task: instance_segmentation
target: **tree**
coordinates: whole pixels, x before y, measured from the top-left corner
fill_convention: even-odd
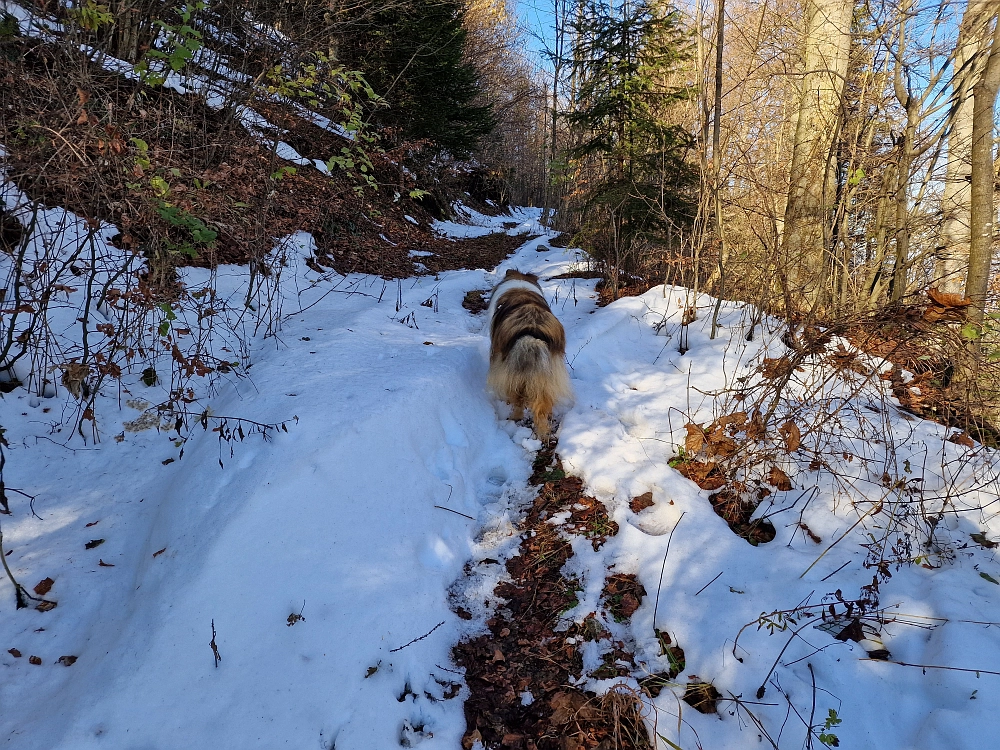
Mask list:
[[[828,274],[827,243],[835,196],[836,175],[833,151],[839,130],[843,94],[848,68],[853,10],[852,0],[807,0],[807,24],[804,39],[804,72],[795,133],[785,218],[783,254],[790,284],[795,291],[801,290],[810,303],[815,303],[824,293]]]
[[[963,293],[970,244],[973,105],[972,89],[977,77],[988,22],[985,0],[969,0],[961,22],[956,46],[952,86],[952,122],[947,141],[947,166],[942,205],[943,218],[938,250],[939,259],[936,271],[936,282],[941,291],[952,293]]]
[[[994,188],[995,178],[993,150],[995,125],[994,110],[1000,86],[1000,13],[993,11],[990,21],[993,25],[992,37],[988,49],[981,52],[986,58],[980,75],[973,88],[973,118],[971,160],[971,194],[969,267],[965,295],[973,301],[970,318],[973,323],[981,324],[985,315],[986,295],[989,281],[995,225]]]
[[[576,25],[577,48],[574,58],[577,91],[573,110],[566,117],[578,136],[577,144],[569,151],[580,173],[586,173],[584,234],[592,254],[607,265],[613,293],[620,271],[638,271],[640,244],[660,240],[669,221],[690,221],[692,169],[684,157],[691,140],[685,129],[669,120],[669,106],[690,96],[688,87],[670,85],[671,75],[687,54],[685,39],[676,10],[657,0],[637,0],[616,5],[588,2]]]
[[[404,139],[427,139],[438,151],[443,150],[461,158],[474,152],[480,138],[492,131],[494,120],[490,106],[475,102],[481,91],[476,69],[465,57],[466,30],[463,25],[465,4],[459,0],[408,0],[367,15],[340,44],[340,53],[352,66],[363,70],[369,83],[390,105],[377,116],[382,125],[397,128]]]

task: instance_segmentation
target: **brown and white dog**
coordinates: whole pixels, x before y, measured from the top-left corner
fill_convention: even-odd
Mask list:
[[[537,276],[508,269],[503,281],[493,289],[487,318],[491,336],[490,364],[487,383],[493,393],[514,407],[510,418],[517,421],[523,418],[525,406],[531,410],[536,434],[541,439],[547,439],[550,430],[549,419],[555,405],[573,397],[565,362],[565,333],[562,325],[551,311],[541,292]]]

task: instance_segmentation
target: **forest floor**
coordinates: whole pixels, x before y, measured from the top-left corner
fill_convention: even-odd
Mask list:
[[[148,414],[166,387],[126,378],[97,397],[100,443],[84,442],[61,425],[73,397],[37,398],[15,388],[0,401],[7,442],[5,476],[13,515],[3,517],[3,544],[12,573],[46,605],[17,610],[11,585],[0,584],[9,612],[0,622],[0,741],[11,748],[335,747],[339,750],[403,747],[609,748],[614,747],[779,747],[982,748],[1000,730],[1000,630],[996,455],[965,437],[903,411],[882,374],[890,367],[834,339],[808,359],[790,360],[781,325],[742,305],[722,303],[720,336],[710,339],[712,299],[663,286],[598,308],[594,281],[571,277],[583,264],[578,250],[550,247],[533,210],[505,216],[466,215],[479,226],[437,225],[452,235],[486,234],[507,222],[530,239],[493,270],[458,270],[391,281],[359,274],[341,276],[308,263],[315,250],[307,234],[289,237],[284,311],[279,335],[255,339],[249,376],[221,381],[206,398],[213,416],[252,420],[182,436]],[[576,403],[562,413],[557,446],[543,446],[485,392],[488,340],[467,293],[487,290],[514,267],[541,275],[546,296],[565,326]],[[220,266],[213,276],[219,295],[243,295],[246,267]],[[191,289],[210,277],[207,268],[182,271]]]

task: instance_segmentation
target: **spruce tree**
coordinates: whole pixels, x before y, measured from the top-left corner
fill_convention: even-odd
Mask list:
[[[633,0],[612,4],[588,1],[576,24],[575,77],[580,84],[568,119],[576,134],[576,145],[568,154],[586,177],[584,237],[590,223],[591,250],[598,258],[616,266],[609,271],[635,270],[641,261],[633,251],[639,243],[658,240],[668,222],[686,224],[692,212],[691,189],[695,174],[684,158],[691,141],[689,133],[669,120],[669,106],[691,95],[690,88],[670,85],[671,74],[686,57],[686,43],[677,11],[659,0]]]
[[[429,141],[435,150],[444,150],[463,158],[474,151],[480,138],[492,130],[494,123],[491,107],[475,105],[474,101],[481,91],[476,71],[464,58],[466,32],[463,26],[464,3],[460,0],[402,0],[372,14],[366,14],[364,24],[355,26],[357,33],[349,36],[342,48],[346,61],[364,71],[368,81],[390,106],[376,115],[382,124],[394,128],[404,139]]]

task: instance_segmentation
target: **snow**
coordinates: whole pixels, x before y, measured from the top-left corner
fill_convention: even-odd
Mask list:
[[[36,495],[34,518],[18,496],[2,526],[8,563],[23,584],[53,577],[56,610],[12,612],[0,622],[1,734],[8,747],[318,746],[344,748],[457,746],[464,730],[461,692],[447,699],[451,683],[463,684],[448,654],[458,638],[483,627],[503,565],[517,547],[516,523],[531,493],[525,485],[536,442],[484,393],[488,344],[478,319],[460,307],[465,291],[492,287],[509,267],[542,274],[544,291],[566,327],[577,404],[565,415],[559,439],[563,460],[608,507],[622,530],[598,551],[577,536],[567,568],[584,586],[570,620],[597,609],[606,568],[638,574],[648,593],[629,624],[609,623],[650,673],[664,668],[652,626],[669,631],[686,652],[686,673],[712,680],[723,693],[752,697],[788,638],[750,627],[731,653],[739,629],[763,613],[815,601],[836,588],[851,596],[867,581],[860,528],[799,579],[827,543],[847,531],[859,514],[823,480],[803,517],[825,543],[819,548],[794,531],[798,513],[766,509],[780,534],[774,542],[754,548],[728,530],[699,490],[666,464],[684,438],[685,411],[705,422],[713,417],[711,392],[751,373],[761,355],[782,352],[778,323],[764,319],[764,335],[745,341],[748,310],[723,304],[721,338],[708,340],[709,298],[702,298],[686,355],[675,350],[684,291],[667,287],[596,310],[592,281],[544,279],[576,267],[577,250],[536,251],[532,241],[494,271],[458,271],[392,283],[368,276],[319,276],[301,262],[313,252],[311,236],[300,233],[279,244],[289,263],[280,336],[255,341],[249,378],[224,382],[208,403],[211,413],[273,423],[299,418],[265,442],[255,435],[228,448],[215,433],[197,431],[179,457],[174,434],[147,416],[162,396],[133,377],[97,398],[100,433],[125,437],[85,445],[60,423],[61,398],[33,399],[19,388],[0,400],[0,421],[8,432],[6,484]],[[764,699],[750,707],[774,734],[788,710],[777,684],[802,711],[812,701],[810,663],[818,682],[817,717],[833,707],[844,722],[835,729],[843,746],[984,748],[997,729],[995,675],[912,668],[864,660],[864,644],[841,643],[809,624],[781,657]],[[936,570],[902,566],[882,588],[889,622],[880,636],[896,661],[991,670],[998,643],[997,618],[997,589],[978,572],[1000,577],[993,553],[967,548]],[[724,701],[721,719],[685,710],[678,734],[676,693],[665,689],[647,718],[681,746],[760,747],[757,732]],[[933,491],[935,467],[953,466],[957,486],[974,481],[959,461],[969,450],[943,440],[943,427],[906,418],[891,402],[884,420],[907,437],[895,445],[895,461],[918,464]],[[585,669],[572,682],[602,692],[623,683],[586,675],[602,663],[598,642],[580,643]],[[996,502],[996,488],[979,481],[954,500],[956,511]],[[227,266],[214,279],[223,295],[245,295],[246,270]],[[947,514],[939,526],[955,544],[977,526],[968,514]],[[886,448],[856,440],[854,470],[884,454]],[[627,509],[628,498],[651,489],[656,504],[637,516]],[[801,389],[816,386],[819,363],[801,375]],[[790,456],[784,466],[797,485],[809,486]],[[449,598],[474,613],[468,624],[452,613]],[[990,537],[998,533],[995,518],[975,516]],[[217,668],[209,645],[213,623],[221,661]],[[192,270],[188,284],[208,282],[208,271]],[[63,654],[80,657],[70,668],[55,663]],[[419,304],[437,293],[439,313]],[[0,593],[12,608],[12,588],[4,581]],[[538,212],[517,212],[529,224]]]
[[[549,234],[548,230],[540,222],[540,210],[535,208],[512,207],[509,212],[495,216],[491,216],[480,213],[458,201],[451,208],[460,221],[432,221],[432,229],[439,234],[452,239],[481,237],[491,233],[504,232],[512,236],[524,234]]]

